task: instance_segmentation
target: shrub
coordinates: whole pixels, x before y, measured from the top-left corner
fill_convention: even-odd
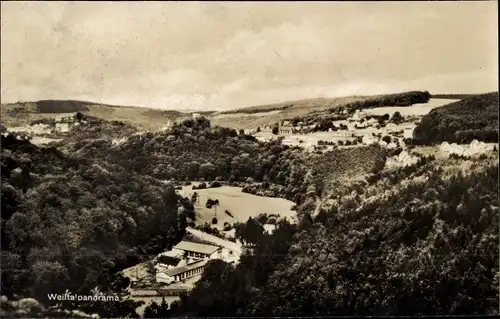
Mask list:
[[[218,222],[217,218],[213,217],[215,218],[212,218],[212,224],[217,224]]]
[[[270,217],[269,219],[268,217],[267,224],[272,224],[272,225],[276,224],[277,220],[275,217]]]
[[[192,188],[194,190],[201,189],[205,189],[207,188],[207,184],[204,182],[201,183],[197,186],[193,185]]]
[[[268,215],[265,213],[260,213],[256,218],[256,220],[260,222],[262,224],[266,224],[268,220]]]
[[[395,111],[390,120],[393,123],[397,124],[401,123],[404,119],[400,112],[399,111]]]
[[[210,184],[210,188],[217,188],[222,186],[222,185],[219,181],[215,181]]]

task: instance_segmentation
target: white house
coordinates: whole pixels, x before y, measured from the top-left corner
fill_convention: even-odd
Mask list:
[[[281,121],[280,120],[278,127],[278,133],[279,135],[286,134],[291,134],[292,132],[292,127],[289,126],[285,124],[282,125]],[[287,122],[288,121],[284,122],[287,123]]]
[[[201,259],[206,259],[204,258],[211,259],[219,258],[222,251],[222,248],[218,246],[202,244],[186,241],[182,241],[175,246],[174,245],[174,249],[177,250],[183,251],[186,257]]]
[[[201,117],[201,114],[199,113],[192,113],[192,118],[195,120],[200,117]]]
[[[206,264],[209,260],[204,259],[202,260],[198,260],[184,266],[167,269],[156,274],[156,281],[159,283],[164,283],[169,284],[190,278],[194,276],[202,273]]]

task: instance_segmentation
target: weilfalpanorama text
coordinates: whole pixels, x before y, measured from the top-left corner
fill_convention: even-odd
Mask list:
[[[117,302],[119,301],[119,297],[114,295],[82,295],[67,293],[63,294],[49,294],[47,295],[49,300],[58,301],[96,301],[111,302],[109,301]]]

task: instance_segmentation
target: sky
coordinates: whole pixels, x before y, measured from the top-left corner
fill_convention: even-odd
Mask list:
[[[480,93],[498,90],[498,59],[497,2],[413,2],[404,2],[181,2],[1,2],[1,103],[47,99],[75,99],[122,105],[134,105],[168,109],[207,110],[222,110],[308,98],[391,93],[409,90],[427,90],[433,93]]]

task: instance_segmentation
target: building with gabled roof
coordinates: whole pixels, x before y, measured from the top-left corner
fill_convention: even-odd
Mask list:
[[[156,274],[156,281],[159,283],[165,283],[169,284],[190,278],[197,275],[202,273],[204,270],[204,268],[208,261],[207,259],[202,259],[191,263],[184,266],[167,269]]]
[[[186,241],[182,241],[175,246],[174,247],[175,250],[180,250],[184,251],[187,255],[187,257],[200,258],[209,258],[211,259],[217,256],[217,254],[221,251],[221,247],[212,245],[202,244]]]

